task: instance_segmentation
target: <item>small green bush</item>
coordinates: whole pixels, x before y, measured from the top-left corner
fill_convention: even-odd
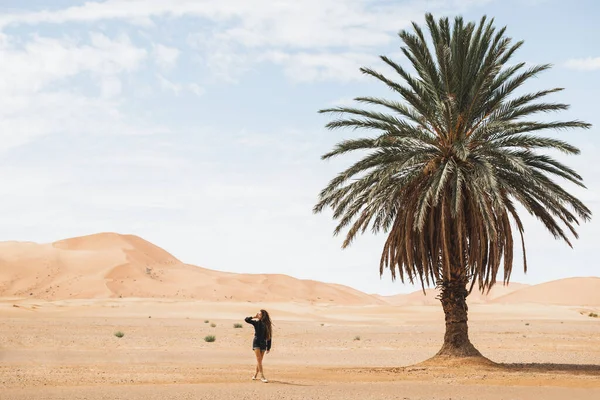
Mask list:
[[[354,337],[354,340],[357,341],[361,340],[361,337],[357,335],[357,336]]]
[[[215,323],[211,323],[210,326],[214,328],[215,326],[216,328],[216,324]]]
[[[217,338],[213,335],[207,335],[207,337],[206,335],[204,339],[205,341],[206,342],[214,342],[216,339]]]
[[[599,317],[597,313],[590,312],[589,315],[589,317],[596,318],[598,318]]]
[[[114,333],[115,336],[119,338],[121,338],[126,334],[122,333],[124,332],[118,331]]]
[[[204,320],[204,323],[209,323],[209,320]]]
[[[244,326],[240,323],[236,323],[232,326],[235,328],[241,328]]]

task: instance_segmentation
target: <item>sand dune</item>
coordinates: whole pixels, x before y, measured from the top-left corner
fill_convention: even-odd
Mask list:
[[[215,271],[185,264],[164,250],[136,236],[111,233],[103,233],[63,240],[50,244],[11,242],[0,243],[0,297],[28,297],[55,300],[74,298],[104,298],[125,297],[198,299],[212,301],[288,301],[345,304],[381,304],[381,300],[351,288],[343,286],[293,278],[285,275],[261,274],[238,274]]]
[[[600,278],[596,277],[582,277],[578,278],[567,278],[544,283],[528,287],[497,298],[491,301],[495,303],[513,304],[520,303],[530,303],[573,306],[600,306]]]
[[[600,306],[600,277],[580,277],[578,278],[567,278],[535,285],[529,285],[518,283],[511,283],[505,286],[500,283],[494,286],[489,293],[482,293],[474,288],[468,299],[468,304],[486,304],[493,303],[518,304],[527,303],[572,306]],[[426,289],[425,296],[421,290],[412,293],[389,296],[380,296],[381,299],[389,304],[400,306],[439,305],[439,300],[435,299],[440,292],[435,289]]]
[[[39,244],[28,242],[0,242],[0,297],[27,297],[51,300],[72,299],[97,299],[121,297],[194,299],[210,301],[323,303],[346,305],[373,304],[387,304],[397,306],[439,305],[436,289],[427,289],[425,295],[420,291],[392,296],[370,295],[345,286],[308,280],[301,280],[280,274],[241,274],[221,272],[186,264],[164,250],[136,236],[111,233],[102,233],[63,240],[49,244]],[[600,278],[569,278],[532,286],[514,283],[505,286],[498,284],[486,295],[474,289],[468,299],[469,304],[504,303],[530,303],[581,306],[600,306]]]
[[[422,290],[406,294],[401,294],[390,296],[383,296],[379,298],[391,305],[404,306],[439,305],[440,303],[437,298],[439,290],[431,288],[426,290],[424,295]],[[506,286],[501,283],[497,283],[488,293],[481,293],[476,286],[468,297],[468,304],[482,304],[490,302],[498,298],[527,287],[530,285],[515,283],[510,283]]]

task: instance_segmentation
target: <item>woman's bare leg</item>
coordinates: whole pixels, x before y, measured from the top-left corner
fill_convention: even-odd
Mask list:
[[[265,352],[264,351],[260,351],[260,356],[259,367],[259,371],[263,380],[267,380],[266,379],[264,375],[263,367],[262,363],[264,356]]]
[[[257,362],[256,369],[256,371],[254,377],[255,378],[258,376],[259,372],[262,374],[262,353],[260,349],[254,349],[255,354]]]

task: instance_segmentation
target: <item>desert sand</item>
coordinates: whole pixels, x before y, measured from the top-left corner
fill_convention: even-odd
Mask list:
[[[167,252],[133,235],[101,234],[44,244],[8,242],[0,243],[0,399],[275,399],[600,399],[600,318],[589,317],[590,313],[600,313],[600,277],[572,278],[536,285],[496,286],[488,295],[472,294],[470,298],[470,339],[494,364],[443,366],[423,363],[441,348],[444,329],[443,314],[432,291],[393,296],[372,296],[344,286],[295,279],[280,275],[224,273],[184,264]],[[254,368],[251,326],[233,327],[259,308],[269,309],[276,323],[272,351],[265,359],[265,371],[270,380],[268,384],[250,381]],[[202,339],[207,335],[216,335],[216,342],[208,343]],[[119,330],[125,334],[121,339],[113,334]]]

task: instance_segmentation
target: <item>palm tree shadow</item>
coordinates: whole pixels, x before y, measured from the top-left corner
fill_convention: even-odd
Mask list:
[[[280,384],[284,385],[297,386],[312,386],[314,385],[303,384],[290,382],[278,380],[273,380],[269,379],[269,383]]]
[[[595,376],[600,376],[600,365],[584,364],[565,364],[543,363],[505,363],[497,365],[502,368],[516,372],[550,373],[560,373]]]

